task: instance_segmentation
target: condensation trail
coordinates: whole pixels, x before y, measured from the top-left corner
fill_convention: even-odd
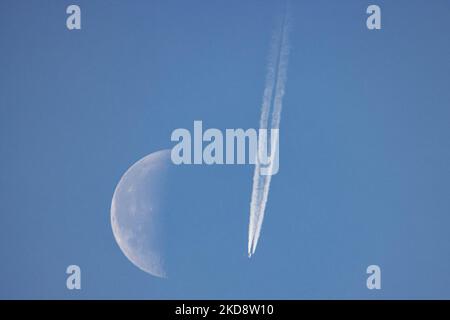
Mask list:
[[[269,113],[272,103],[274,99],[271,123],[270,128],[275,129],[279,129],[281,110],[282,112],[282,101],[285,91],[285,85],[287,78],[287,71],[289,52],[289,43],[288,35],[290,26],[287,8],[280,28],[273,37],[270,50],[263,101],[261,110],[260,129],[268,129]],[[249,257],[255,253],[260,234],[270,187],[273,165],[273,160],[269,165],[269,175],[261,175],[261,166],[257,158],[253,180],[253,187],[250,208],[249,235],[248,244],[248,253]],[[260,152],[265,150],[262,139],[258,139],[258,152],[259,160],[261,157]],[[277,148],[278,138],[270,146],[271,151]],[[273,96],[275,88],[275,96]]]
[[[279,54],[280,32],[274,32],[271,42],[270,52],[269,53],[266,78],[262,104],[260,122],[260,128],[268,129],[269,117],[269,113],[272,102],[274,87],[275,89],[275,79],[277,67],[277,63]],[[253,181],[253,186],[250,210],[249,232],[248,247],[248,253],[251,254],[251,247],[253,240],[255,231],[257,212],[258,214],[258,208],[261,198],[265,176],[260,175],[260,165],[258,159],[262,157],[258,155],[256,160]],[[258,151],[263,150],[262,142],[260,138],[258,141]]]

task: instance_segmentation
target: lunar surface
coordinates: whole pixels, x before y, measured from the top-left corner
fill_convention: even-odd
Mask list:
[[[163,150],[149,154],[131,166],[121,178],[116,188],[112,199],[111,210],[111,225],[116,240],[123,253],[135,266],[152,275],[163,278],[168,277],[166,255],[166,219],[163,206],[167,185],[168,170],[172,164],[170,157],[170,150]]]

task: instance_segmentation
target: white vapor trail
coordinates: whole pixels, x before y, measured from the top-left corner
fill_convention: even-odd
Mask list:
[[[282,101],[285,91],[285,86],[287,78],[287,71],[289,52],[289,41],[288,36],[290,23],[287,8],[282,22],[272,38],[268,62],[265,86],[261,111],[260,126],[261,129],[268,129],[269,119],[269,115],[273,99],[273,108],[270,129],[279,129],[281,110],[282,112]],[[249,232],[248,245],[248,253],[249,257],[255,253],[260,234],[270,187],[273,167],[273,160],[269,165],[269,170],[267,175],[261,175],[261,166],[258,160],[263,158],[260,153],[268,149],[263,146],[264,141],[260,138],[258,141],[258,157],[255,165],[255,169],[253,179],[253,185],[250,208]],[[269,137],[271,151],[277,148],[278,139],[273,140],[274,145]]]

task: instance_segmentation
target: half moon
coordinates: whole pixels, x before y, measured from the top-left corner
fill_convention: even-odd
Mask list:
[[[171,164],[170,155],[170,150],[161,150],[148,155],[138,161],[127,170],[120,180],[113,195],[111,207],[111,223],[114,236],[123,253],[135,266],[152,275],[163,278],[167,278],[166,257],[165,248],[166,244],[164,228],[166,219],[162,205],[164,200],[167,181],[168,170]]]

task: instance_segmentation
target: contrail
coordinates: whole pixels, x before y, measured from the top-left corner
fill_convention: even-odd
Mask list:
[[[267,70],[266,80],[261,111],[260,126],[261,129],[268,129],[269,117],[269,112],[274,99],[271,123],[270,129],[279,129],[280,117],[282,109],[282,101],[285,91],[285,85],[287,78],[287,71],[289,52],[289,41],[288,36],[290,23],[287,8],[279,30],[275,33],[272,39]],[[260,153],[266,150],[263,145],[263,139],[258,139],[258,158],[255,165],[255,169],[253,179],[253,187],[250,208],[249,235],[248,244],[248,253],[249,257],[255,252],[260,233],[269,192],[270,185],[273,167],[273,161],[270,161],[268,175],[261,175],[259,159],[262,158]],[[270,150],[276,150],[278,139],[273,140],[273,146],[271,138]],[[273,97],[275,91],[275,96]]]
[[[267,129],[269,120],[269,113],[272,101],[273,93],[275,86],[275,80],[279,50],[280,35],[279,32],[275,32],[272,38],[268,62],[266,78],[260,120],[260,128]],[[251,252],[251,246],[253,241],[256,223],[256,218],[263,188],[263,184],[265,176],[260,175],[260,165],[258,159],[260,158],[259,154],[256,162],[253,180],[253,186],[250,213],[248,251],[250,256]],[[260,138],[258,141],[258,151],[263,150],[262,141]]]

